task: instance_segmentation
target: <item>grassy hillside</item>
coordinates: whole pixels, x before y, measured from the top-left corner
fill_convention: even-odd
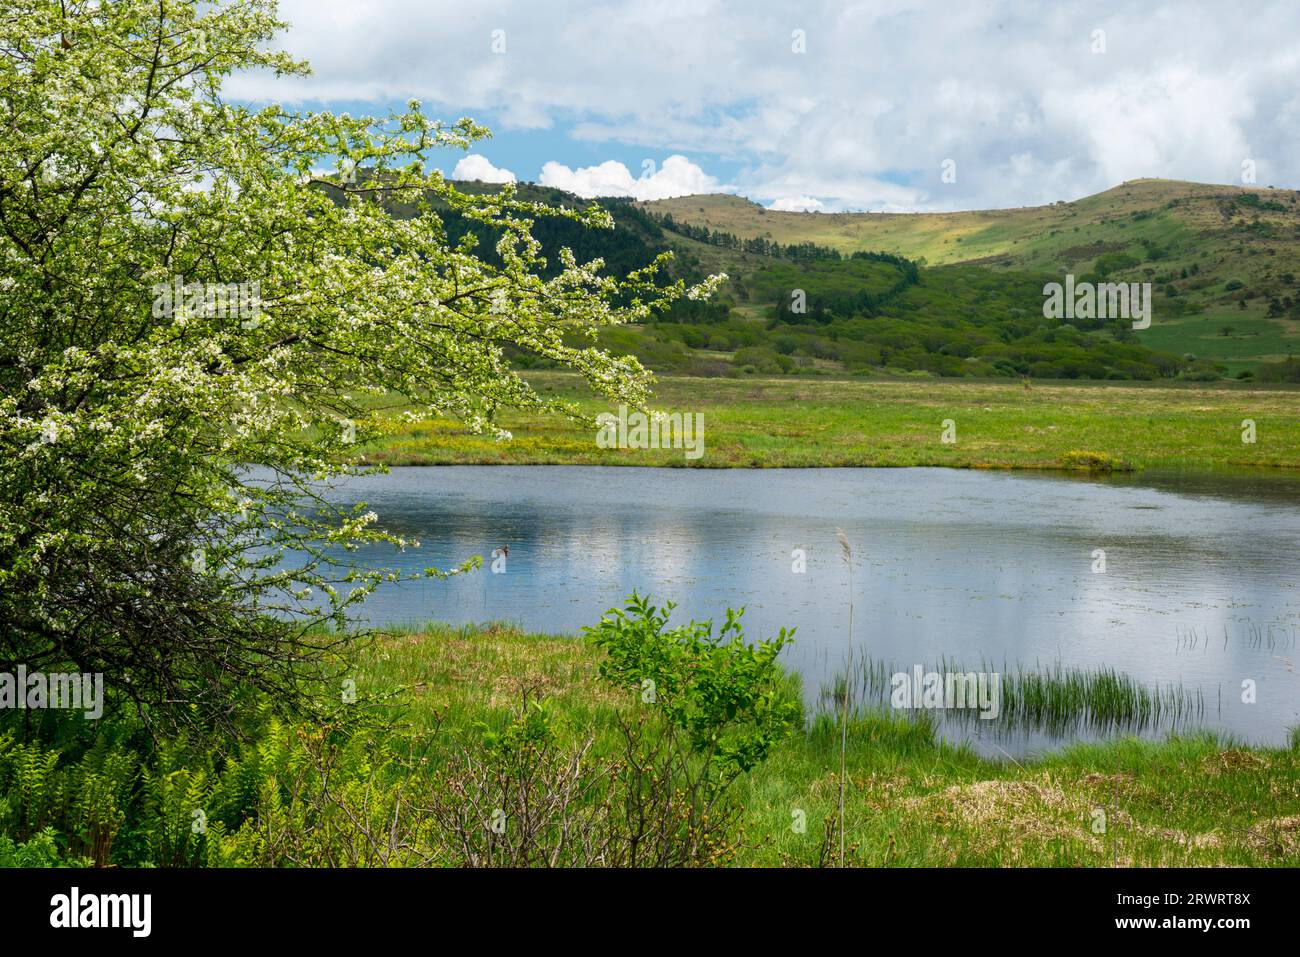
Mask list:
[[[774,211],[740,197],[720,194],[681,197],[637,204],[656,217],[668,213],[679,220],[742,236],[764,236],[784,244],[812,243],[837,249],[844,255],[860,249],[884,249],[934,265],[976,261],[1005,267],[1083,270],[1106,250],[1093,248],[1101,244],[1126,246],[1146,238],[1173,241],[1182,233],[1225,232],[1258,219],[1272,225],[1300,227],[1300,191],[1139,179],[1083,199],[1040,207],[942,213],[806,213]],[[1300,236],[1276,237],[1293,247],[1300,243]],[[1283,210],[1261,208],[1270,201],[1283,205]],[[1247,195],[1259,196],[1261,207],[1251,206]],[[1075,242],[1078,233],[1087,243]]]
[[[1300,195],[1297,191],[1210,185],[1141,179],[1078,201],[1031,208],[930,214],[832,214],[776,212],[735,196],[694,196],[639,204],[653,216],[744,238],[762,237],[784,245],[812,243],[847,255],[859,250],[885,250],[935,266],[966,264],[1004,275],[1024,274],[1058,280],[1066,273],[1097,279],[1152,282],[1156,288],[1152,328],[1137,333],[1140,342],[1154,349],[1215,360],[1233,374],[1295,353],[1300,334]],[[699,243],[677,241],[678,248],[714,268],[736,262],[727,252],[699,255]],[[940,282],[943,269],[927,271]]]
[[[667,249],[676,253],[672,276],[694,282],[721,271],[731,278],[722,293],[710,302],[679,301],[670,311],[636,327],[609,328],[602,336],[602,345],[616,352],[636,354],[648,367],[664,373],[715,376],[899,372],[954,377],[995,376],[1132,380],[1217,372],[1170,352],[1154,352],[1132,338],[1127,320],[1044,319],[1041,288],[1052,274],[1032,271],[998,272],[975,265],[925,269],[912,260],[886,252],[857,251],[847,256],[807,243],[776,248],[763,239],[745,240],[701,234],[665,219],[659,223],[628,202],[611,201],[616,227],[611,231],[584,230],[566,221],[539,219],[534,230],[548,259],[567,246],[581,259],[602,258],[611,273],[636,268]],[[447,228],[453,238],[473,232],[485,251],[495,242],[483,227],[448,216]],[[552,205],[562,200],[551,191],[524,185],[520,194]],[[534,356],[519,353],[514,359],[527,368],[543,366]]]
[[[693,281],[724,271],[730,280],[712,302],[682,302],[651,323],[606,330],[601,344],[616,352],[634,354],[658,373],[713,376],[925,374],[933,376],[1061,379],[1256,378],[1265,381],[1300,381],[1300,362],[1288,362],[1300,340],[1300,192],[1142,180],[1070,203],[1020,209],[926,214],[820,214],[771,211],[739,197],[711,194],[641,204],[618,198],[598,200],[614,213],[614,230],[589,230],[567,220],[539,218],[534,229],[551,264],[566,246],[582,261],[600,258],[612,274],[639,268],[664,251],[674,252],[673,277]],[[1152,327],[1134,332],[1128,319],[1051,319],[1043,316],[1043,286],[1070,273],[1078,280],[1151,283]],[[443,210],[450,239],[474,233],[484,256],[493,259],[495,239],[485,227]],[[520,198],[548,205],[580,205],[588,201],[552,188],[520,183]],[[525,368],[545,367],[536,357],[521,353],[512,357]],[[461,183],[466,192],[497,190],[495,184]],[[394,216],[412,215],[415,207],[392,203]]]

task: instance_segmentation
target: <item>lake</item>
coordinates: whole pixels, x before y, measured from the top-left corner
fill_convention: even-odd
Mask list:
[[[1254,743],[1280,743],[1300,720],[1300,584],[1300,478],[1282,474],[1142,474],[1090,479],[1058,475],[928,469],[703,470],[603,467],[397,467],[389,474],[351,478],[331,494],[339,502],[366,501],[390,531],[420,539],[420,549],[366,548],[353,557],[365,564],[397,568],[452,567],[474,553],[485,557],[484,569],[452,580],[384,585],[364,607],[368,624],[510,620],[530,631],[576,633],[634,589],[678,603],[678,617],[722,620],[725,608],[745,606],[746,635],[767,638],[783,626],[798,630],[782,661],[802,674],[809,703],[845,668],[850,591],[835,532],[842,527],[854,547],[854,656],[871,659],[889,675],[956,662],[962,669],[995,671],[1112,668],[1147,686],[1179,685],[1200,702],[1194,713],[1133,730],[1155,736],[1175,726],[1214,728]],[[1006,721],[950,720],[940,730],[985,752],[1019,754],[1112,731],[1088,725],[1066,730],[1007,726]],[[509,547],[504,573],[490,572],[492,549]],[[1254,682],[1254,702],[1242,702],[1245,681]]]

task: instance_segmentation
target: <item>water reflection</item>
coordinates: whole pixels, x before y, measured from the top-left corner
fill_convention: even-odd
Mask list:
[[[1267,632],[1293,636],[1300,627],[1300,481],[1288,475],[1144,474],[1096,478],[931,469],[735,470],[722,471],[573,467],[396,468],[390,475],[357,478],[335,492],[341,502],[367,501],[390,530],[420,539],[421,548],[402,554],[378,545],[358,553],[360,562],[397,568],[450,567],[506,543],[511,550],[504,575],[483,571],[453,580],[384,586],[364,608],[369,623],[511,619],[535,631],[575,633],[635,588],[679,603],[683,617],[721,617],[724,608],[745,605],[747,632],[768,637],[783,625],[799,629],[785,661],[803,674],[810,702],[844,663],[848,594],[834,529],[843,527],[859,555],[854,609],[859,652],[906,667],[944,659],[1035,667],[1112,668],[1151,685],[1182,684],[1207,702],[1200,723],[1255,741],[1279,742],[1300,719],[1300,683],[1288,653],[1249,638]],[[1061,738],[1021,730],[996,747],[1020,752]],[[979,741],[988,730],[963,731],[958,722],[945,724],[946,733]],[[1244,680],[1256,682],[1257,703],[1241,702]],[[795,548],[806,552],[806,572],[793,572]],[[1192,646],[1182,638],[1191,631],[1215,637]],[[1096,549],[1105,550],[1105,573],[1094,573]]]

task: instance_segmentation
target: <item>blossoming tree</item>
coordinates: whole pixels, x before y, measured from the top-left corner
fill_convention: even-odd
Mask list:
[[[351,565],[347,550],[369,540],[411,548],[363,509],[341,510],[321,497],[322,484],[348,471],[351,445],[364,441],[378,403],[402,405],[416,415],[450,415],[490,432],[503,408],[576,415],[576,409],[536,394],[507,361],[511,346],[553,360],[580,374],[598,394],[639,406],[646,400],[651,376],[634,358],[609,355],[594,344],[601,326],[638,320],[682,295],[707,295],[712,284],[686,289],[661,277],[663,261],[619,279],[565,252],[548,264],[530,229],[539,216],[568,216],[605,229],[613,223],[599,208],[559,210],[521,200],[512,186],[488,195],[464,195],[426,165],[432,150],[468,146],[487,132],[467,119],[448,126],[427,118],[415,101],[397,116],[363,117],[234,105],[222,97],[222,81],[237,71],[309,72],[271,44],[282,25],[270,0],[206,3],[189,0],[9,0],[0,23],[0,663],[105,673],[111,693],[149,718],[209,728],[233,721],[250,690],[296,705],[339,649],[320,623],[345,624],[349,607],[393,573]],[[489,256],[470,237],[451,243],[443,222],[448,210],[484,225],[498,240]],[[419,215],[400,219],[385,212],[393,201],[415,206]]]

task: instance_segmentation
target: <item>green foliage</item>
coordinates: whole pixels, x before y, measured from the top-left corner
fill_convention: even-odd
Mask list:
[[[794,362],[789,357],[769,348],[759,347],[745,347],[736,350],[731,359],[732,364],[739,368],[766,374],[777,374],[789,372],[794,368]]]
[[[1273,200],[1264,200],[1256,193],[1240,193],[1236,198],[1237,205],[1249,208],[1285,212],[1288,208],[1280,202]]]
[[[715,636],[712,622],[692,622],[673,628],[666,627],[674,605],[671,601],[661,609],[634,592],[624,609],[611,609],[596,626],[585,629],[586,638],[608,656],[599,668],[603,678],[624,690],[633,692],[662,715],[669,725],[688,734],[693,750],[715,764],[724,780],[754,768],[789,731],[800,715],[800,705],[786,694],[777,658],[794,634],[783,628],[777,637],[746,645],[740,623],[742,613],[728,608],[726,620]]]
[[[651,318],[685,295],[699,301],[714,287],[671,280],[648,218],[625,210],[640,239],[605,241],[617,262],[578,259],[579,237],[613,227],[609,213],[593,205],[565,209],[521,197],[517,188],[462,194],[428,166],[435,149],[465,149],[488,132],[468,119],[449,126],[427,117],[417,101],[388,116],[357,116],[235,105],[222,91],[226,77],[247,70],[303,75],[308,67],[274,48],[281,24],[272,1],[126,0],[98,4],[21,0],[0,23],[0,99],[11,117],[0,166],[0,622],[0,665],[104,674],[109,707],[136,708],[147,721],[197,733],[232,730],[251,702],[266,694],[283,710],[305,705],[302,690],[338,659],[318,623],[344,624],[354,606],[397,571],[358,564],[349,554],[358,543],[408,544],[363,507],[339,511],[322,496],[322,485],[353,470],[342,464],[367,433],[371,401],[396,395],[426,416],[453,416],[472,432],[508,438],[498,425],[502,410],[578,415],[576,406],[540,397],[511,365],[510,354],[577,370],[596,394],[644,406],[652,376],[634,357],[610,355],[595,344],[601,330]],[[642,265],[625,277],[609,274],[634,260]]]
[[[1300,383],[1300,362],[1293,356],[1289,356],[1285,361],[1270,363],[1263,363],[1256,368],[1256,377],[1260,382]]]
[[[1098,257],[1094,266],[1095,272],[1102,277],[1108,276],[1112,273],[1132,268],[1140,264],[1140,260],[1126,253],[1120,252],[1111,252]]]
[[[681,866],[723,862],[739,848],[739,808],[729,794],[734,780],[759,765],[799,721],[800,701],[775,660],[790,635],[746,647],[735,611],[716,638],[707,624],[664,631],[659,611],[634,594],[622,639],[613,634],[614,611],[592,634],[613,653],[605,678],[621,688],[641,675],[659,681],[655,707],[634,706],[600,720],[561,712],[551,702],[525,693],[522,706],[502,720],[497,714],[444,730],[438,714],[429,728],[411,729],[383,702],[356,703],[319,724],[285,722],[263,707],[245,717],[240,736],[218,750],[183,735],[156,741],[135,720],[119,716],[89,725],[66,715],[46,712],[32,729],[11,714],[0,718],[0,863],[43,866],[83,862],[101,866],[578,866]]]
[[[0,733],[0,832],[20,840],[37,840],[42,833],[54,833],[70,855],[101,865],[195,866],[220,857],[223,820],[237,828],[253,810],[255,794],[246,793],[244,768],[239,761],[220,761],[205,747],[192,747],[182,739],[164,742],[155,751],[143,729],[124,721],[110,722],[97,736],[68,724],[43,727],[47,739],[18,743],[14,731]]]
[[[25,842],[17,843],[7,835],[0,833],[0,868],[28,868],[83,867],[90,866],[93,862],[83,858],[67,857],[58,845],[56,831],[52,828],[47,828],[34,835]]]
[[[926,372],[950,377],[993,376],[1075,379],[1154,379],[1175,375],[1185,363],[1178,356],[1153,351],[1134,338],[1126,321],[1050,319],[1042,316],[1044,275],[997,272],[981,267],[955,266],[922,269],[875,255],[838,261],[727,263],[728,271],[743,276],[752,301],[768,303],[772,318],[764,325],[736,318],[709,327],[708,349],[746,350],[731,357],[732,367],[767,374],[800,371],[798,364],[783,365],[771,353],[828,360],[851,372],[888,368],[896,372]],[[676,339],[688,350],[701,348],[697,330],[655,321],[635,330],[642,339]],[[686,352],[663,369],[696,375]],[[655,368],[661,368],[639,347],[636,352]]]

